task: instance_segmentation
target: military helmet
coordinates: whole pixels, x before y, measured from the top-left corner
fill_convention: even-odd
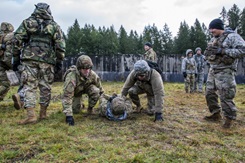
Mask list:
[[[79,70],[82,69],[92,69],[93,65],[92,61],[90,57],[86,55],[81,55],[77,60],[76,65],[78,70],[79,68]]]
[[[125,100],[123,97],[118,96],[114,98],[111,103],[112,113],[115,115],[120,115],[124,113],[126,109],[126,105]]]
[[[5,33],[12,32],[14,31],[14,28],[12,24],[6,22],[2,22],[1,25],[1,31]]]
[[[145,74],[150,71],[150,68],[148,64],[145,60],[138,60],[134,65],[134,69],[137,75],[138,74]]]
[[[51,16],[51,11],[49,5],[45,3],[39,3],[35,5],[35,6],[37,10],[46,10]]]
[[[198,47],[195,49],[195,54],[199,49],[201,52],[201,49],[202,48]]]
[[[186,54],[187,56],[190,52],[194,53],[193,52],[191,49],[187,49]]]

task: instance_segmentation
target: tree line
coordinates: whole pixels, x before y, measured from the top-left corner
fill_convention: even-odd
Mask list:
[[[165,23],[162,29],[158,29],[155,25],[156,24],[145,26],[142,34],[138,34],[136,31],[132,30],[128,33],[127,33],[122,24],[118,32],[116,32],[113,25],[109,27],[102,26],[97,29],[92,25],[86,24],[81,28],[77,19],[76,18],[74,24],[70,27],[68,29],[67,35],[65,36],[66,42],[66,56],[73,56],[78,54],[97,55],[105,55],[128,54],[143,54],[144,52],[143,46],[145,42],[149,42],[153,44],[154,49],[158,55],[175,54],[185,54],[186,49],[191,49],[195,50],[196,47],[200,47],[204,50],[207,44],[211,37],[207,27],[197,19],[195,20],[194,25],[190,26],[184,21],[180,23],[179,32],[178,30],[177,36],[173,37],[171,32],[167,24]],[[223,7],[220,14],[219,18],[223,20],[226,28],[231,28],[232,30],[236,30],[245,40],[245,8],[241,11],[235,3],[228,11]]]

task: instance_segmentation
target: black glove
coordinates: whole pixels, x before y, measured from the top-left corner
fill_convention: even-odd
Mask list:
[[[6,50],[6,44],[1,44],[1,48],[2,50]]]
[[[13,71],[18,71],[18,67],[20,64],[20,60],[14,60],[13,63]]]
[[[63,63],[61,62],[63,61],[57,60],[55,66],[54,70],[56,74],[57,73],[60,71],[61,71]]]
[[[220,47],[214,46],[210,46],[206,49],[210,52],[209,53],[217,55],[224,55],[225,53],[224,49]]]
[[[187,77],[187,73],[185,72],[183,72],[184,79],[185,78]]]
[[[73,116],[66,116],[66,123],[70,126],[74,126],[75,122],[74,121]]]
[[[154,122],[159,121],[163,121],[162,113],[155,113],[155,118]]]

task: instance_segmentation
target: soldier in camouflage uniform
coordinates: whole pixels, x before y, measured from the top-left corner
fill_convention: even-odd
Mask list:
[[[126,119],[132,112],[132,101],[128,98],[124,96],[114,94],[111,96],[104,94],[100,97],[99,101],[99,105],[100,115],[107,118],[108,119],[114,121],[121,121]]]
[[[10,83],[7,77],[6,69],[7,70],[12,69],[12,63],[11,65],[12,57],[12,51],[11,53],[12,47],[12,42],[14,34],[13,32],[14,30],[14,26],[13,28],[12,24],[6,22],[2,22],[1,24],[0,35],[0,77],[1,75],[0,82],[0,101],[2,101],[6,95],[10,87]]]
[[[154,69],[150,68],[145,60],[139,60],[134,64],[134,68],[128,76],[121,91],[121,95],[126,97],[128,93],[132,101],[137,107],[136,109],[139,113],[141,109],[141,102],[140,104],[139,94],[143,94],[146,93],[147,97],[148,104],[148,109],[147,111],[148,115],[154,115],[155,113],[155,121],[162,121],[163,119],[162,117],[164,91],[163,83],[161,75]]]
[[[21,90],[23,97],[24,101],[24,107],[27,111],[27,118],[18,123],[21,124],[35,123],[37,119],[34,109],[36,105],[36,97],[37,87],[40,91],[40,98],[39,102],[40,106],[40,120],[45,119],[46,117],[46,110],[49,105],[51,97],[51,89],[54,78],[54,68],[55,64],[59,69],[64,58],[65,46],[65,41],[63,37],[63,33],[58,24],[54,21],[48,4],[44,3],[38,3],[35,7],[34,11],[30,17],[24,20],[16,31],[14,37],[14,45],[13,49],[14,61],[14,66],[21,59],[22,65],[18,67],[21,72]],[[16,93],[18,94],[13,95],[14,105],[17,109],[21,108],[20,94]]]
[[[92,70],[91,70],[93,65],[92,61],[90,57],[86,55],[81,55],[77,60],[76,65],[67,70],[64,76],[64,80],[65,80],[63,89],[64,93],[64,96],[62,101],[63,107],[63,112],[65,113],[66,117],[66,123],[73,126],[74,124],[73,113],[78,114],[83,106],[82,106],[81,102],[82,96],[83,94],[87,94],[89,99],[88,100],[88,107],[87,109],[88,115],[92,114],[92,110],[93,108],[96,104],[99,99],[100,95],[103,94],[104,90],[103,90],[99,76]]]
[[[197,74],[194,87],[195,91],[199,92],[200,93],[204,92],[203,91],[204,74],[205,64],[206,64],[204,55],[201,53],[202,51],[200,47],[198,47],[195,49],[195,53],[197,53],[192,57],[195,59],[197,66]]]
[[[197,67],[195,59],[193,57],[193,51],[191,49],[187,49],[186,53],[186,57],[182,60],[182,64],[181,69],[184,77],[185,85],[185,89],[186,93],[189,93],[189,89],[191,94],[192,93],[194,92],[195,77],[197,74]]]
[[[212,115],[205,117],[205,120],[212,121],[218,121],[222,118],[220,114],[222,107],[223,114],[225,118],[225,121],[222,128],[230,128],[232,124],[233,120],[235,120],[237,115],[237,109],[233,100],[235,98],[236,90],[235,74],[236,74],[238,59],[244,56],[245,52],[245,42],[240,35],[230,30],[224,30],[224,25],[221,19],[215,19],[210,22],[209,27],[209,31],[212,33],[213,37],[210,41],[204,53],[206,60],[210,63],[210,67],[207,80],[206,87],[206,100],[208,108]],[[220,100],[221,106],[218,103],[218,96]]]
[[[157,56],[155,51],[153,50],[152,45],[152,44],[148,42],[144,44],[144,48],[146,52],[145,53],[143,58],[145,59],[143,60],[149,60],[155,62],[157,62]]]

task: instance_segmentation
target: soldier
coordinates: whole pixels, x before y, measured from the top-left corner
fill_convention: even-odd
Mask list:
[[[12,47],[12,40],[14,35],[13,30],[14,32],[14,28],[11,23],[3,22],[1,23],[0,36],[0,77],[1,75],[0,82],[0,101],[2,101],[6,95],[9,90],[10,86],[10,83],[7,77],[6,69],[7,70],[12,69],[12,63],[11,65],[12,57],[12,51],[11,53]]]
[[[205,58],[203,54],[201,53],[202,51],[200,47],[198,47],[195,49],[195,53],[194,58],[196,62],[197,66],[197,75],[195,81],[194,90],[200,93],[204,92],[203,91],[204,74],[205,64],[206,64],[205,62]]]
[[[154,115],[155,113],[155,121],[161,121],[163,120],[162,116],[164,91],[163,82],[161,76],[155,69],[151,69],[148,65],[146,61],[142,60],[138,60],[134,65],[134,69],[128,76],[121,91],[121,95],[126,97],[128,93],[129,97],[133,100],[131,101],[136,105],[137,109],[136,107],[137,112],[140,112],[142,108],[140,103],[139,94],[141,94],[146,93],[147,97],[148,104],[147,114],[150,115]]]
[[[223,114],[225,118],[225,121],[222,127],[225,128],[230,128],[234,119],[235,121],[237,114],[237,109],[233,100],[235,98],[236,90],[235,74],[236,74],[238,59],[244,56],[245,52],[245,42],[242,37],[233,31],[229,30],[224,30],[224,25],[221,19],[215,19],[210,22],[209,26],[209,30],[213,37],[210,41],[204,53],[207,61],[210,63],[210,67],[207,80],[206,87],[206,99],[207,105],[209,110],[212,115],[203,118],[208,121],[218,121],[222,118],[220,114],[222,107]],[[221,107],[218,102],[218,96],[221,104]]]
[[[157,62],[157,56],[155,51],[153,50],[152,45],[150,42],[148,42],[144,44],[144,50],[146,51],[144,55],[144,60],[149,60],[155,62]]]
[[[197,76],[197,68],[195,60],[193,57],[193,51],[191,49],[187,49],[186,53],[186,57],[182,60],[182,65],[181,67],[184,78],[185,84],[185,89],[186,93],[189,93],[189,89],[191,94],[192,92],[193,94],[194,90],[195,76]]]
[[[21,124],[35,123],[37,120],[34,109],[36,104],[36,97],[37,87],[39,87],[40,93],[40,120],[45,119],[46,117],[46,110],[49,105],[51,97],[51,89],[54,78],[54,66],[59,69],[61,68],[62,61],[64,58],[65,46],[65,42],[63,38],[63,33],[58,24],[53,19],[49,5],[45,3],[38,3],[35,7],[34,11],[30,17],[24,20],[16,31],[14,37],[15,41],[13,49],[14,61],[14,65],[21,59],[22,65],[18,67],[21,72],[21,84],[22,82],[21,91],[23,93],[13,95],[12,97],[14,101],[14,106],[18,109],[22,108],[22,103],[20,100],[20,94],[23,95],[24,102],[23,106],[27,111],[27,118],[18,123]]]
[[[132,112],[132,101],[128,98],[127,97],[115,94],[114,94],[111,96],[104,94],[100,96],[99,105],[100,115],[112,121],[121,121],[126,119]]]
[[[103,90],[99,76],[92,70],[93,65],[92,61],[90,57],[86,55],[81,55],[77,60],[76,65],[72,66],[71,68],[67,70],[64,76],[64,80],[65,80],[63,89],[64,93],[64,96],[62,101],[63,107],[63,112],[65,113],[66,117],[66,123],[72,126],[74,125],[73,113],[78,114],[83,106],[81,103],[82,96],[83,94],[87,94],[89,99],[88,98],[88,102],[87,115],[88,115],[92,114],[93,108],[96,104],[99,99],[100,95],[103,94],[104,90]]]

